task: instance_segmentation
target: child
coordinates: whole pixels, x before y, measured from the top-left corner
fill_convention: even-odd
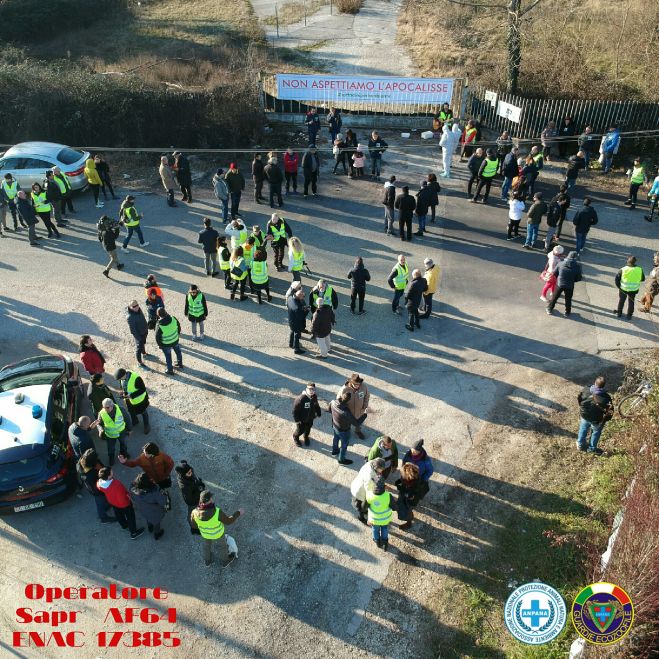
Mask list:
[[[358,150],[354,153],[352,157],[354,169],[354,177],[357,178],[362,177],[364,173],[365,159],[364,154],[362,150],[362,146],[360,144],[357,148]]]
[[[205,337],[204,330],[204,322],[208,314],[206,299],[203,293],[199,290],[197,285],[191,284],[185,299],[184,315],[190,320],[192,329],[193,341],[197,341],[197,325],[199,325],[199,340],[203,341]]]
[[[227,241],[226,236],[221,236],[218,240],[218,246],[220,265],[220,269],[224,272],[225,289],[229,290],[231,287],[231,282],[230,261],[231,255],[227,245]]]
[[[507,236],[507,240],[513,240],[519,236],[519,227],[525,208],[525,204],[519,192],[515,192],[509,202],[509,219]]]
[[[541,293],[540,300],[544,302],[548,302],[547,294],[550,293],[552,298],[556,287],[557,281],[556,273],[559,265],[563,257],[564,249],[561,245],[557,245],[547,254],[547,263],[540,277],[545,283]]]
[[[388,526],[392,520],[391,495],[385,489],[384,479],[380,477],[376,482],[373,490],[366,490],[366,500],[369,506],[368,513],[368,525],[372,527],[373,539],[377,546],[387,552],[388,544]]]

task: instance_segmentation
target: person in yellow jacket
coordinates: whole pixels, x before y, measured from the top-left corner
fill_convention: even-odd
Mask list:
[[[440,271],[438,266],[434,263],[432,259],[428,257],[424,261],[425,270],[424,277],[427,283],[427,288],[423,295],[423,300],[425,307],[425,312],[419,317],[425,319],[431,317],[433,296],[437,291],[440,277]]]
[[[627,299],[627,320],[631,319],[634,309],[634,303],[635,297],[639,290],[641,284],[645,279],[645,274],[641,267],[636,265],[636,257],[630,256],[627,260],[626,265],[617,272],[615,279],[615,283],[619,291],[619,299],[617,309],[613,309],[618,318],[621,318],[625,302]]]
[[[93,158],[89,158],[86,162],[84,173],[87,180],[88,184],[92,191],[95,203],[97,208],[102,208],[105,204],[99,200],[99,194],[102,183],[100,176],[96,168],[96,164]]]
[[[368,513],[367,524],[372,527],[373,542],[376,542],[377,546],[385,551],[388,549],[388,528],[392,518],[391,497],[390,493],[385,491],[385,484],[384,479],[380,477],[375,483],[373,490],[366,489],[366,501],[368,505]]]

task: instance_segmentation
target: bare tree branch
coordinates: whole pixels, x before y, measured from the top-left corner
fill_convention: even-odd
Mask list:
[[[520,17],[524,16],[537,6],[543,0],[534,0],[534,2],[528,7],[521,11],[520,11],[519,15]]]
[[[477,2],[466,2],[462,0],[447,0],[448,2],[461,5],[470,7],[485,8],[490,8],[507,9],[509,5],[501,4],[493,4]]]

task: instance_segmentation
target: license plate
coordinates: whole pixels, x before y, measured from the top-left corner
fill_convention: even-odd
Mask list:
[[[22,506],[14,507],[14,512],[21,512],[37,508],[44,507],[44,501],[40,501]]]

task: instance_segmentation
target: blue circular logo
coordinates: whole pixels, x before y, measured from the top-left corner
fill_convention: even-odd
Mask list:
[[[511,634],[521,642],[532,645],[541,645],[549,642],[558,636],[565,626],[567,617],[565,602],[559,593],[553,588],[541,582],[531,582],[523,585],[515,589],[508,598],[504,609],[505,623]]]

